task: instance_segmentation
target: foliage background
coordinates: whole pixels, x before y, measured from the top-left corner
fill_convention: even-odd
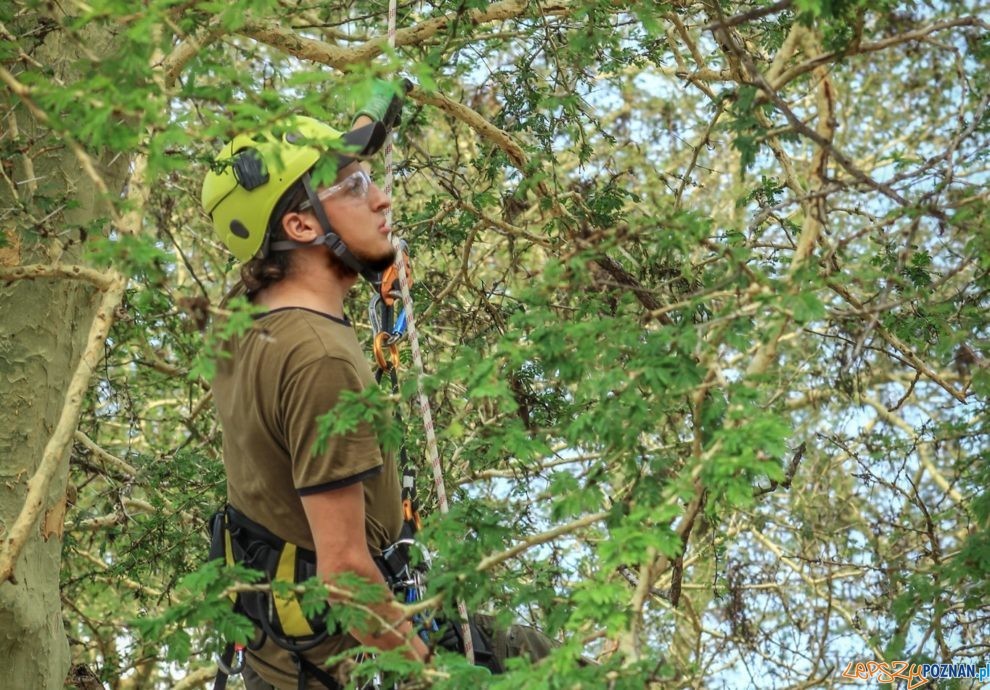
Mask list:
[[[211,340],[203,329],[238,275],[198,207],[199,185],[217,146],[235,133],[301,111],[342,126],[372,77],[402,71],[415,79],[396,142],[395,226],[413,249],[415,305],[453,511],[438,515],[425,463],[420,473],[437,593],[532,622],[565,643],[549,661],[482,682],[492,687],[832,687],[850,660],[983,663],[990,639],[988,373],[987,4],[805,0],[777,2],[410,2],[399,6],[397,51],[386,50],[386,4],[273,1],[44,4],[17,0],[0,8],[3,97],[3,235],[0,300],[8,326],[33,304],[22,291],[53,283],[85,291],[92,306],[59,324],[81,343],[92,322],[110,329],[69,363],[89,385],[75,412],[68,384],[25,391],[8,375],[12,399],[34,395],[69,411],[63,463],[10,442],[3,475],[12,493],[46,472],[64,483],[67,496],[59,589],[75,687],[97,680],[112,688],[196,687],[211,676],[227,581],[210,569],[179,583],[205,559],[204,520],[223,499],[224,480],[209,392]],[[424,439],[413,409],[414,373],[404,368],[405,439],[414,458],[424,458]],[[449,658],[422,683],[462,688],[468,671]],[[356,290],[348,311],[365,336],[367,293]],[[31,172],[55,152],[74,179]],[[0,527],[8,555],[20,498]],[[0,354],[8,373],[22,366],[9,348]],[[579,654],[601,663],[579,668]]]

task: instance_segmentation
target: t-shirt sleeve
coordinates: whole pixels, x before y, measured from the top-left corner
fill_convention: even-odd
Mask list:
[[[363,387],[362,381],[351,363],[345,360],[327,356],[301,367],[292,373],[281,392],[282,424],[286,447],[291,457],[294,486],[301,496],[343,487],[375,475],[382,470],[383,461],[376,435],[368,422],[363,421],[346,434],[328,436],[321,453],[314,453],[314,445],[319,435],[318,418],[330,412],[338,402],[343,390],[359,392]]]

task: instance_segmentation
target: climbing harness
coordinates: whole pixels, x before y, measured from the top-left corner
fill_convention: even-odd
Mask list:
[[[331,633],[340,634],[338,630],[328,631],[324,620],[320,616],[306,618],[296,595],[282,596],[270,589],[232,594],[234,611],[248,617],[261,631],[259,637],[248,644],[228,643],[217,662],[218,668],[213,690],[224,690],[229,676],[241,673],[245,666],[246,650],[259,649],[268,638],[290,653],[298,670],[299,688],[306,688],[307,677],[314,677],[331,690],[341,687],[329,674],[307,661],[302,653],[323,642]],[[295,584],[306,580],[316,574],[315,553],[284,541],[231,506],[227,506],[213,516],[210,522],[210,560],[221,559],[228,565],[236,563],[262,572],[266,584],[280,583]]]
[[[213,516],[210,523],[211,539],[210,560],[221,559],[228,565],[237,564],[260,571],[267,586],[256,591],[239,592],[232,596],[235,611],[248,617],[261,632],[258,638],[245,645],[229,642],[219,659],[214,690],[224,690],[229,676],[238,674],[244,670],[246,650],[258,650],[268,639],[289,652],[296,666],[300,690],[306,687],[307,678],[314,678],[330,690],[342,687],[326,671],[308,661],[304,654],[332,636],[345,634],[339,626],[328,630],[324,615],[305,616],[299,599],[294,593],[282,597],[271,584],[293,585],[305,582],[316,575],[316,553],[284,540],[229,505]],[[404,524],[400,539],[373,558],[391,590],[399,601],[410,603],[420,600],[424,590],[424,575],[429,563],[429,554],[424,551],[417,565],[413,565],[409,552],[416,547],[413,522]],[[429,634],[438,630],[435,623],[429,630],[420,630],[425,642],[429,640]]]

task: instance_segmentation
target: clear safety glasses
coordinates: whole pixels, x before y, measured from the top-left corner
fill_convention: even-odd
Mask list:
[[[355,200],[366,200],[372,181],[368,171],[360,169],[336,184],[316,191],[317,198],[322,201],[338,195],[342,195]],[[298,210],[303,212],[313,205],[306,199],[299,205]]]

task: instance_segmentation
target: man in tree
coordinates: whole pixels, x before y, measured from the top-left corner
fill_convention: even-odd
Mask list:
[[[376,383],[343,307],[344,297],[362,275],[372,281],[395,259],[385,215],[391,201],[371,179],[363,159],[378,152],[397,117],[401,101],[389,85],[382,85],[345,135],[311,118],[297,117],[264,134],[237,136],[219,155],[217,168],[204,179],[203,203],[221,240],[244,265],[241,273],[251,302],[265,309],[249,332],[228,342],[214,382],[215,401],[223,428],[229,504],[226,518],[236,559],[273,573],[286,562],[296,581],[307,570],[304,556],[285,556],[284,542],[300,553],[315,552],[315,573],[331,583],[343,573],[354,573],[370,583],[387,584],[380,567],[382,553],[397,540],[404,520],[395,458],[381,452],[373,428],[366,422],[344,435],[332,436],[317,450],[318,417],[335,407],[343,391],[359,391]],[[385,650],[402,647],[413,660],[429,660],[430,651],[392,600],[371,608],[380,620],[390,624],[376,629],[321,634],[283,599],[251,604],[242,594],[242,607],[264,630],[264,642],[248,650],[245,676],[249,689],[335,686],[322,665],[327,658],[359,643]],[[277,610],[275,617],[266,617],[265,608]]]
[[[219,157],[227,165],[206,175],[202,200],[223,243],[245,264],[241,273],[251,302],[269,310],[256,319],[255,328],[227,344],[228,358],[220,359],[213,392],[223,429],[229,503],[242,515],[285,541],[316,553],[317,572],[329,581],[342,572],[354,573],[371,582],[386,583],[373,558],[397,539],[402,523],[401,498],[394,458],[381,453],[373,430],[365,423],[349,435],[329,438],[322,453],[313,452],[318,433],[316,418],[333,408],[344,390],[359,391],[375,381],[343,308],[344,297],[361,275],[372,277],[394,262],[385,216],[390,201],[371,179],[361,159],[378,151],[386,137],[388,106],[394,101],[389,94],[361,113],[346,135],[310,118],[293,118],[280,130],[235,138]],[[301,658],[315,664],[357,642],[388,650],[405,644],[412,659],[426,660],[430,653],[394,604],[384,603],[376,612],[394,628],[368,633],[329,637],[306,654],[283,649],[271,636],[257,649],[249,651],[245,677],[249,686],[262,687],[257,677],[276,687],[295,687]],[[324,161],[323,151],[336,143],[351,151]],[[336,168],[336,178],[323,185],[315,176]]]

